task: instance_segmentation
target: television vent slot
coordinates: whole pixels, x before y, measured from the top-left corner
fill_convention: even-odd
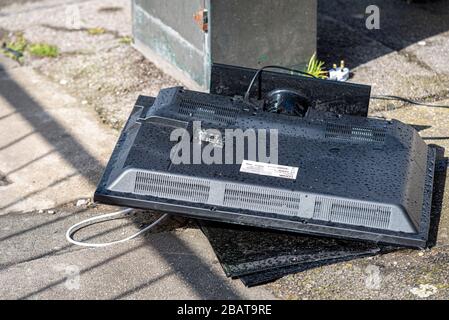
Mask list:
[[[345,224],[361,226],[380,229],[387,229],[389,228],[392,209],[391,207],[354,201],[336,199],[321,197],[317,197],[315,202],[313,218],[317,220],[321,220]]]
[[[155,172],[137,171],[136,176],[134,191],[137,194],[155,196],[155,197],[171,199],[183,201],[205,203],[208,199],[210,188],[210,184],[208,180],[165,174]]]
[[[326,128],[325,137],[327,138],[341,140],[361,142],[374,142],[381,143],[385,142],[386,134],[386,130],[381,128],[370,128],[358,126],[345,125],[343,124],[327,123]]]
[[[255,211],[292,216],[298,216],[300,207],[300,193],[267,188],[252,186],[232,184],[227,184],[225,188],[223,205],[229,207],[240,209],[245,209]]]
[[[202,102],[188,99],[183,99],[180,104],[179,111],[181,114],[186,115],[200,119],[204,119],[212,121],[216,121],[221,122],[227,124],[231,124],[235,122],[236,117],[237,113],[237,109],[231,107],[214,105],[209,103]]]

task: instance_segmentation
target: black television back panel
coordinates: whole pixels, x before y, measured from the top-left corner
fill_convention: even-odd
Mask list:
[[[434,150],[428,147],[413,128],[400,122],[322,112],[310,108],[304,118],[266,112],[239,99],[184,90],[180,87],[161,90],[157,98],[140,97],[129,118],[95,193],[95,201],[117,205],[158,210],[195,218],[323,236],[361,240],[424,248],[428,237],[435,155]],[[193,130],[193,121],[201,121],[202,129],[217,129],[220,133],[227,129],[278,129],[278,166],[272,166],[255,159],[236,164],[173,164],[170,156],[180,140],[171,141],[170,137],[174,129],[184,129],[192,136],[188,145],[200,144],[200,148],[227,155],[227,145],[234,142],[214,136],[203,136],[204,131]],[[245,161],[249,153],[245,144]],[[271,138],[265,141],[269,147]]]
[[[366,117],[368,114],[371,90],[370,86],[347,82],[331,81],[300,76],[287,73],[264,71],[254,85],[252,92],[252,97],[261,98],[274,89],[285,88],[296,90],[309,100],[312,108],[321,111],[329,111],[342,114],[362,116]],[[243,67],[219,64],[213,64],[211,72],[210,93],[220,95],[231,96],[242,95],[246,90],[257,70]],[[261,96],[258,97],[259,92]]]

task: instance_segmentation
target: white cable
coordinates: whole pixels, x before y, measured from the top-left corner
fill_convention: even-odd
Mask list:
[[[109,246],[125,242],[131,240],[135,238],[154,227],[168,217],[168,213],[163,215],[150,225],[146,227],[138,232],[124,239],[106,243],[90,243],[80,242],[73,239],[73,234],[82,228],[86,227],[95,223],[124,218],[118,216],[130,214],[129,213],[135,210],[130,208],[129,208],[116,212],[102,215],[84,220],[72,226],[67,230],[66,235],[66,239],[71,243],[79,246],[88,247],[92,247],[96,248]]]

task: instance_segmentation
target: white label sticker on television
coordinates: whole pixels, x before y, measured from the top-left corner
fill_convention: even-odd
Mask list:
[[[299,169],[300,168],[294,167],[277,165],[259,162],[244,160],[241,167],[240,172],[248,173],[267,176],[296,180]]]

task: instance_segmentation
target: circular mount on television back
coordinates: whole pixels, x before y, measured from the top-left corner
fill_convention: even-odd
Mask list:
[[[304,117],[310,105],[309,101],[303,93],[302,95],[299,91],[291,89],[275,89],[267,94],[264,100],[264,111],[274,113],[290,115],[295,116]]]

